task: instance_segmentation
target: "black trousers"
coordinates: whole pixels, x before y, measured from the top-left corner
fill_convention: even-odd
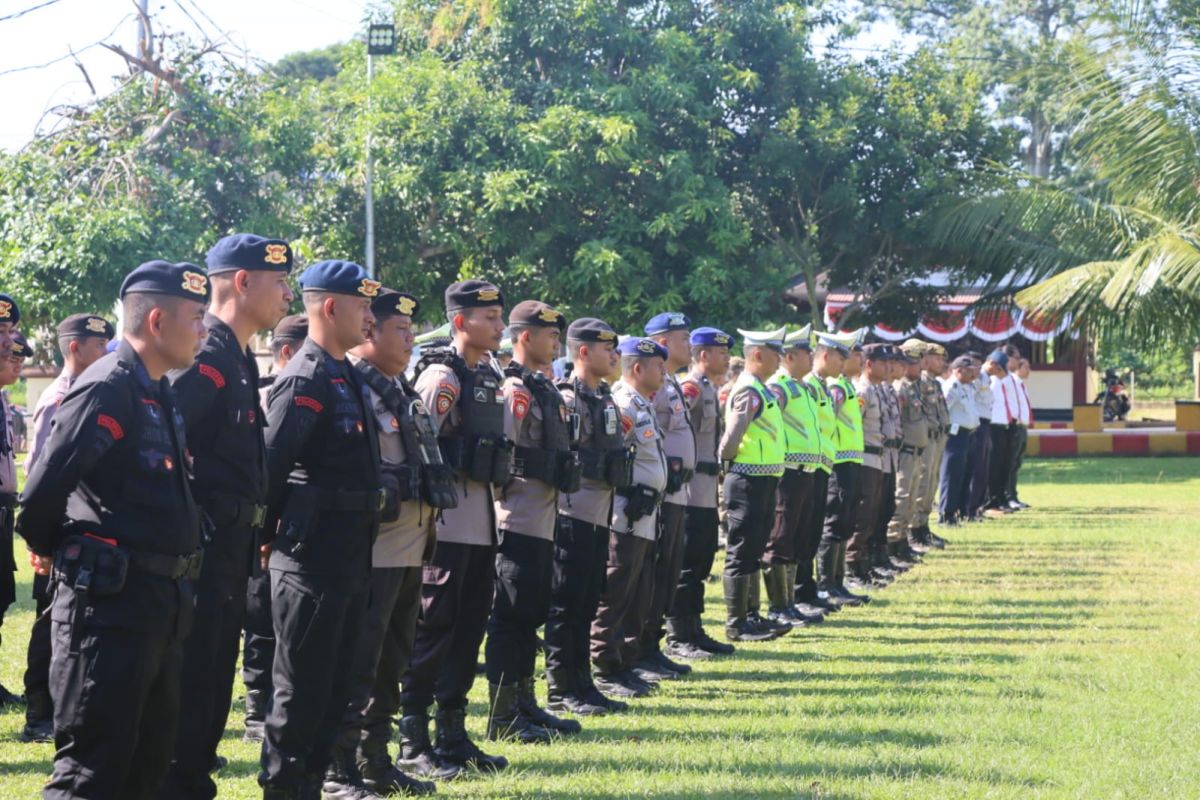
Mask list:
[[[861,476],[862,464],[854,462],[843,462],[834,465],[828,479],[824,517],[824,526],[821,538],[822,545],[843,543],[848,541],[854,530],[858,502],[861,494]]]
[[[940,467],[939,486],[939,515],[944,522],[954,522],[960,520],[966,513],[969,492],[963,487],[969,487],[970,459],[970,446],[973,434],[965,429],[959,429],[956,433],[949,435],[942,463]]]
[[[180,684],[181,700],[174,755],[168,774],[157,796],[163,800],[211,800],[216,797],[217,787],[209,773],[229,715],[245,611],[247,575],[223,574],[224,565],[215,561],[205,563],[196,586],[196,615],[191,631],[183,646],[183,665]]]
[[[610,534],[606,572],[606,582],[591,630],[590,655],[592,663],[600,674],[615,674],[633,666],[640,655],[641,630],[645,620],[645,610],[649,603],[652,591],[654,541],[613,530]]]
[[[182,643],[191,619],[191,587],[165,578],[129,576],[122,594],[132,598],[131,582],[157,583],[147,595],[155,597],[154,609],[131,610],[127,617],[133,627],[119,626],[119,615],[110,612],[125,598],[104,598],[99,605],[107,605],[110,611],[79,619],[80,630],[74,632],[79,651],[72,653],[75,593],[63,584],[57,584],[52,612],[52,653],[50,683],[53,701],[56,751],[53,773],[42,790],[44,800],[141,800],[154,796],[166,773],[172,755],[180,700],[179,677],[182,664]],[[81,600],[94,609],[98,602]]]
[[[1008,488],[1012,467],[1012,452],[1015,426],[994,423],[990,426],[991,452],[989,460],[988,491],[985,508],[999,508],[1006,507],[1009,501]]]
[[[880,508],[870,540],[869,550],[873,552],[885,551],[887,543],[887,532],[889,524],[896,512],[896,493],[897,471],[883,473],[883,488]]]
[[[704,609],[704,594],[706,581],[711,573],[718,547],[719,522],[717,509],[688,506],[685,512],[684,549],[683,560],[670,617],[702,616]]]
[[[775,493],[780,478],[768,476],[750,476],[729,472],[724,479],[723,488],[727,510],[728,530],[726,549],[726,563],[724,573],[727,577],[741,577],[760,574],[761,560],[774,517]]]
[[[651,596],[641,634],[641,655],[657,651],[660,647],[660,641],[665,635],[664,621],[668,611],[673,605],[685,554],[686,540],[685,528],[686,506],[670,503],[664,503],[660,506],[658,522],[658,535],[653,556]]]
[[[514,684],[524,679],[533,677],[538,648],[537,630],[546,622],[549,610],[554,541],[542,539],[512,531],[502,531],[496,555],[496,593],[487,629],[485,660],[489,682],[495,684]]]
[[[369,584],[369,598],[352,674],[350,699],[347,705],[344,730],[347,740],[356,741],[360,737],[387,743],[391,737],[391,720],[400,711],[400,680],[411,659],[421,601],[422,567],[372,568]]]
[[[1028,435],[1028,428],[1024,425],[1018,425],[1013,428],[1011,446],[1010,470],[1007,488],[1007,495],[1010,500],[1018,500],[1017,488],[1018,474],[1022,466],[1027,449]]]
[[[990,431],[991,426],[990,421],[981,419],[980,424],[972,434],[969,447],[970,479],[966,488],[967,496],[965,507],[967,517],[976,517],[983,508],[988,496],[990,456],[992,441]]]
[[[774,502],[774,519],[762,560],[765,566],[791,564],[796,562],[799,547],[803,538],[801,526],[805,517],[807,505],[811,503],[812,481],[813,473],[807,473],[800,469],[789,469],[779,481]]]
[[[312,575],[271,569],[272,607],[276,639],[273,676],[274,694],[267,714],[259,780],[261,785],[287,789],[295,789],[308,778],[320,778],[326,771],[349,697],[350,676],[368,600],[366,573],[360,577]]]
[[[496,550],[494,546],[438,542],[433,555],[422,571],[421,608],[409,667],[403,676],[400,702],[405,715],[425,715],[434,700],[441,709],[457,710],[466,708],[468,694],[474,682],[478,656],[494,597]]]
[[[588,523],[571,517],[559,516],[555,536],[549,611],[545,627],[546,670],[569,672],[589,668],[590,629],[598,607],[605,582],[610,528]]]
[[[879,469],[863,465],[859,471],[859,495],[853,523],[853,531],[848,541],[846,552],[847,563],[869,563],[871,540],[875,533],[883,507],[884,489],[884,473]]]
[[[795,592],[795,597],[798,602],[811,602],[817,598],[817,586],[814,571],[814,560],[820,545],[823,531],[829,479],[830,474],[824,470],[819,470],[812,474],[811,502],[807,506],[801,525],[801,542],[797,549],[797,570]]]
[[[53,718],[53,705],[50,694],[49,676],[51,659],[51,643],[52,625],[49,611],[51,599],[51,584],[48,576],[34,575],[32,596],[35,602],[35,618],[32,626],[27,650],[26,669],[23,677],[24,691],[26,699],[26,720],[32,722]]]
[[[255,558],[254,571],[246,589],[246,611],[244,617],[244,636],[242,676],[247,694],[247,718],[263,721],[273,691],[272,675],[276,642],[271,611],[271,583],[270,572],[263,569]]]

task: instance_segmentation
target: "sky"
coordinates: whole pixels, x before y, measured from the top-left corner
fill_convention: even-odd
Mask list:
[[[133,0],[0,0],[0,148],[11,151],[19,149],[32,138],[46,110],[62,103],[82,103],[91,98],[91,91],[70,54],[75,51],[101,95],[113,87],[113,77],[128,74],[122,58],[94,44],[103,40],[133,51],[137,40],[137,24]],[[235,50],[245,50],[251,58],[273,61],[288,53],[312,49],[349,39],[362,32],[365,0],[150,0],[149,9],[159,29],[185,32],[195,40],[202,40],[198,25],[213,40],[226,33]],[[22,69],[65,57],[63,61],[38,69]],[[49,120],[42,123],[42,131],[48,129]],[[28,14],[6,19],[29,9]]]

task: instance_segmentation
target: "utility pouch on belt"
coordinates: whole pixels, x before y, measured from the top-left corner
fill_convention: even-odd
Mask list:
[[[616,489],[624,489],[633,485],[633,472],[636,450],[634,446],[631,445],[619,450],[607,451],[605,465],[605,480]]]
[[[117,595],[124,587],[129,569],[129,558],[126,552],[117,546],[115,541],[102,539],[92,534],[70,535],[63,542],[55,556],[54,577],[72,588],[75,595],[70,638],[69,652],[74,655],[78,654],[83,631],[83,618],[89,597],[101,597]]]
[[[384,500],[380,513],[380,522],[393,522],[398,519],[401,503],[418,499],[421,489],[421,470],[407,464],[391,465],[384,468],[381,475]]]
[[[421,471],[421,494],[424,500],[431,506],[438,509],[450,509],[458,507],[458,500],[453,469],[444,464],[425,464]]]
[[[287,554],[294,557],[303,553],[307,546],[310,533],[316,523],[319,507],[319,498],[317,492],[307,491],[307,487],[292,485],[289,489],[289,495],[285,503],[279,526],[279,537],[285,541]]]
[[[556,469],[556,479],[557,489],[563,493],[572,494],[579,491],[583,472],[582,463],[578,452],[571,450],[558,453],[558,463]]]
[[[654,512],[660,501],[663,494],[652,488],[639,483],[628,488],[620,490],[619,494],[627,499],[625,515],[629,522],[635,522]]]
[[[685,482],[684,478],[683,459],[678,457],[672,457],[668,456],[666,459],[667,463],[667,483],[665,491],[666,494],[673,494],[681,490]]]

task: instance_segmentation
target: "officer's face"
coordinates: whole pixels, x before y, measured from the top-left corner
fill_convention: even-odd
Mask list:
[[[373,359],[389,374],[401,374],[406,370],[411,359],[413,348],[412,318],[404,315],[394,315],[375,322],[372,328],[371,340],[374,346]]]
[[[856,376],[861,373],[862,367],[862,356],[860,352],[856,351],[851,351],[850,355],[845,358],[844,357],[842,371],[846,376]]]
[[[944,357],[939,354],[930,354],[929,358],[930,364],[928,368],[931,373],[936,374],[941,374],[945,369],[945,364]]]
[[[99,337],[92,336],[78,339],[69,344],[79,369],[85,369],[104,355],[109,340]]]
[[[661,389],[664,382],[666,371],[664,358],[656,357],[638,359],[635,369],[639,370],[643,388],[646,393],[654,393]]]
[[[206,306],[202,302],[183,299],[179,298],[164,304],[151,312],[153,330],[153,317],[158,311],[157,334],[159,348],[170,369],[183,369],[191,366],[199,350],[206,332],[203,322]]]
[[[360,344],[367,339],[375,320],[370,308],[370,299],[338,294],[330,296],[326,301],[326,308],[332,310],[332,319],[338,342],[347,350]]]
[[[826,369],[825,376],[829,377],[838,375],[842,373],[845,359],[839,351],[835,350],[826,350],[825,355],[824,364]]]
[[[237,279],[242,282],[247,308],[260,329],[272,328],[288,313],[290,305],[295,298],[288,281],[287,273],[279,271],[244,271],[238,273]]]
[[[460,329],[466,334],[467,344],[472,347],[487,351],[496,351],[499,347],[505,328],[502,308],[498,306],[490,306],[481,308],[468,309],[461,312],[456,316],[456,328]]]
[[[766,373],[773,373],[778,370],[781,362],[781,354],[776,350],[770,347],[759,347],[757,350],[757,358],[763,366]]]
[[[18,359],[11,357],[0,357],[0,386],[7,386],[16,382],[18,378],[18,372],[19,368],[17,365]]]
[[[0,322],[0,354],[7,356],[11,352],[15,330],[15,326],[10,322]]]
[[[674,365],[686,365],[690,358],[690,335],[688,330],[675,330],[664,334],[656,339],[668,350],[669,360]]]
[[[552,363],[558,357],[560,350],[561,333],[557,327],[532,328],[522,332],[522,342],[527,360],[539,365]]]
[[[613,342],[592,342],[584,345],[580,348],[580,353],[583,369],[587,374],[596,378],[605,378],[611,375],[619,364],[619,357]]]
[[[707,366],[706,373],[710,375],[723,375],[728,371],[730,359],[730,353],[728,347],[710,347],[704,351],[707,362]]]
[[[12,357],[10,359],[13,382],[19,379],[25,360],[24,358]]]
[[[869,380],[874,381],[880,381],[884,379],[886,375],[886,363],[877,359],[870,359],[866,361],[867,375]]]
[[[796,348],[788,351],[786,358],[787,367],[789,374],[793,377],[802,377],[810,372],[812,368],[812,355],[808,350]]]

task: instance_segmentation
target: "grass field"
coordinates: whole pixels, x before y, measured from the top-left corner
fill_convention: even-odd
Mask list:
[[[1200,535],[1200,462],[1183,458],[1040,461],[1027,465],[1022,494],[1035,510],[946,533],[954,544],[862,608],[843,611],[821,626],[698,668],[698,675],[668,684],[627,714],[585,723],[585,734],[552,747],[494,746],[516,765],[500,778],[476,777],[440,787],[442,796],[509,797],[836,798],[1200,798]],[[21,714],[0,714],[0,798],[34,798],[51,761],[52,747],[17,743]],[[240,742],[240,700],[221,751],[231,762],[221,777],[221,797],[256,797],[257,751]],[[11,688],[19,687],[25,637],[32,617],[26,600],[5,623],[0,679]],[[486,689],[477,684],[468,725],[478,734]],[[716,634],[719,621],[717,584],[709,585],[709,629]],[[22,597],[28,597],[29,571],[21,570]]]

